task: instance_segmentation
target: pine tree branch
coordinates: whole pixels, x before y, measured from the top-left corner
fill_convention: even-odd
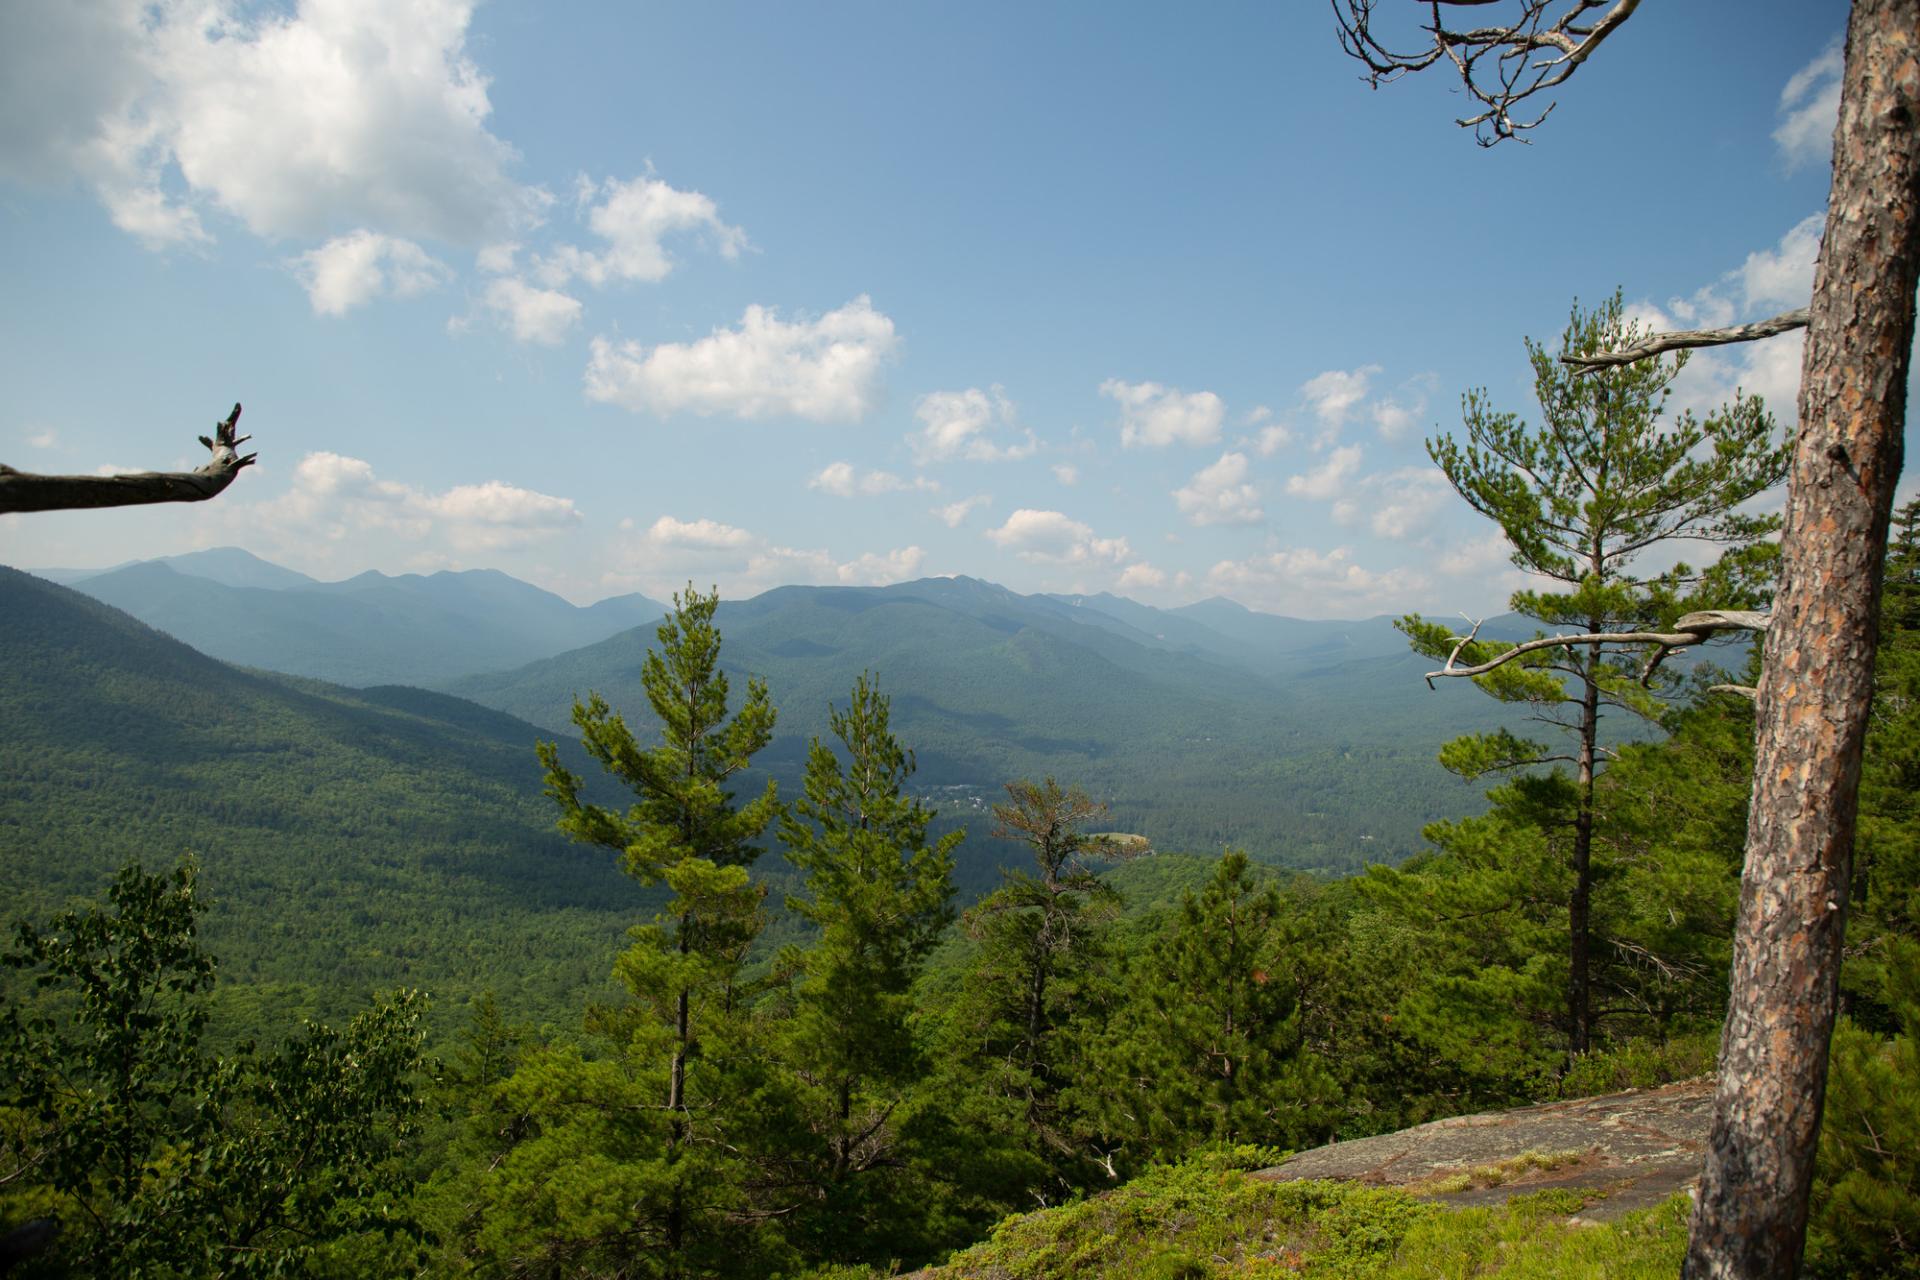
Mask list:
[[[241,470],[255,462],[256,454],[238,455],[237,448],[252,437],[235,435],[242,407],[237,402],[227,420],[217,424],[215,438],[198,437],[213,455],[205,465],[191,472],[148,472],[98,476],[74,475],[37,475],[0,465],[0,514],[57,510],[87,509],[159,503],[204,501],[221,493]]]
[[[1560,356],[1561,362],[1583,371],[1621,366],[1670,351],[1755,341],[1808,326],[1810,313],[1808,308],[1801,308],[1762,321],[1716,329],[1687,330],[1653,334],[1640,341],[1614,351],[1584,355],[1568,354]]]

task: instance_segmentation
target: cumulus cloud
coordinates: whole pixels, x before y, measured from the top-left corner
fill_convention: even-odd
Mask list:
[[[1001,527],[987,531],[986,536],[997,545],[1030,560],[1072,564],[1091,563],[1121,563],[1130,557],[1130,546],[1124,537],[1098,538],[1090,527],[1057,511],[1022,508],[1012,513]]]
[[[1775,246],[1751,253],[1736,273],[1744,300],[1748,308],[1769,307],[1790,308],[1807,304],[1812,296],[1814,273],[1824,229],[1825,213],[1821,212],[1807,217],[1788,231]]]
[[[1209,586],[1255,608],[1308,617],[1349,617],[1405,608],[1428,584],[1423,575],[1404,567],[1372,571],[1355,562],[1349,548],[1340,547],[1325,551],[1308,548],[1287,548],[1236,560],[1222,560],[1209,569]]]
[[[1195,525],[1248,524],[1259,522],[1263,517],[1258,488],[1247,480],[1249,464],[1245,454],[1231,451],[1225,453],[1214,463],[1196,472],[1187,485],[1173,491],[1172,495],[1180,511]]]
[[[1050,469],[1056,480],[1063,485],[1070,487],[1076,485],[1080,478],[1079,468],[1075,464],[1062,463],[1053,465]]]
[[[1166,572],[1142,560],[1126,567],[1117,579],[1117,586],[1119,590],[1157,589],[1164,587],[1169,579]]]
[[[1363,454],[1361,446],[1353,445],[1334,449],[1319,466],[1306,473],[1293,475],[1285,482],[1286,493],[1315,500],[1327,500],[1340,496],[1359,467]]]
[[[1308,407],[1325,427],[1337,429],[1345,423],[1352,412],[1367,396],[1372,378],[1381,373],[1381,365],[1371,364],[1349,371],[1327,370],[1315,376],[1302,385],[1301,394]]]
[[[605,243],[601,250],[586,250],[567,243],[536,259],[532,269],[541,283],[557,289],[576,277],[598,287],[617,281],[658,282],[674,268],[663,243],[669,235],[692,233],[701,236],[726,258],[733,259],[748,245],[744,231],[721,220],[716,202],[700,192],[681,190],[648,175],[626,182],[610,179],[601,184],[585,183],[579,192],[588,227]]]
[[[489,282],[482,296],[483,305],[496,317],[502,326],[520,342],[551,346],[560,344],[580,321],[584,305],[577,299],[557,290],[534,287],[515,277],[502,277]]]
[[[0,168],[13,175],[49,180],[77,177],[91,185],[119,226],[155,247],[206,240],[203,214],[218,209],[261,236],[334,236],[354,227],[374,227],[389,235],[473,244],[537,217],[545,197],[507,176],[515,151],[487,130],[488,84],[464,48],[471,1],[304,0],[291,12],[223,0],[200,3],[112,0],[100,5],[17,5],[1,60]]]
[[[932,509],[932,513],[950,528],[957,528],[966,520],[971,511],[978,507],[991,504],[992,500],[991,495],[979,494]]]
[[[1790,170],[1809,163],[1825,163],[1832,158],[1832,133],[1837,120],[1843,67],[1843,47],[1838,37],[1818,55],[1790,78],[1780,95],[1779,108],[1782,119],[1773,136]]]
[[[869,470],[863,473],[846,461],[830,463],[808,480],[808,487],[836,496],[850,498],[857,494],[871,496],[908,490],[938,490],[938,483],[920,477],[909,480],[883,470]]]
[[[1225,404],[1213,391],[1185,392],[1154,382],[1131,384],[1114,378],[1101,383],[1099,392],[1120,406],[1122,447],[1162,447],[1175,443],[1203,445],[1218,441],[1225,414]]]
[[[925,558],[925,552],[916,544],[884,553],[865,553],[851,561],[837,564],[834,569],[835,578],[842,583],[852,585],[884,585],[913,578],[919,574]]]
[[[314,312],[322,315],[339,316],[382,295],[408,299],[439,287],[449,279],[452,272],[413,242],[360,228],[296,257],[290,264],[307,292]]]
[[[1793,226],[1773,245],[1750,253],[1742,263],[1687,297],[1670,299],[1664,306],[1641,300],[1626,309],[1633,322],[1651,330],[1723,325],[1807,304],[1811,296],[1814,271],[1824,224],[1824,213],[1815,213]],[[1696,352],[1676,380],[1670,410],[1709,414],[1731,398],[1736,389],[1762,396],[1777,419],[1787,424],[1795,420],[1804,331],[1795,331],[1758,342]]]
[[[655,547],[703,550],[739,550],[753,545],[757,539],[746,530],[706,518],[684,521],[670,515],[661,515],[644,535],[646,541]]]
[[[572,500],[497,481],[457,486],[436,492],[381,478],[367,461],[327,451],[309,453],[296,464],[288,491],[258,504],[237,505],[231,515],[257,540],[312,551],[316,544],[343,544],[370,537],[400,537],[428,544],[443,544],[457,552],[497,551],[525,546],[576,527],[582,519]]]
[[[1332,513],[1336,522],[1349,526],[1363,524],[1379,537],[1396,541],[1414,541],[1430,529],[1433,516],[1452,500],[1453,492],[1443,473],[1433,466],[1412,466],[1367,476],[1351,483],[1333,504]]]
[[[779,545],[746,529],[709,518],[685,520],[663,515],[642,533],[626,540],[615,556],[616,570],[605,578],[606,585],[643,586],[658,593],[673,589],[689,573],[710,574],[729,595],[746,595],[784,584],[882,585],[918,575],[926,557],[922,548],[914,545],[842,559],[825,549]]]
[[[981,462],[1012,461],[1027,458],[1036,452],[1039,444],[1032,431],[1018,427],[1015,407],[998,385],[987,390],[937,391],[922,396],[915,406],[915,417],[922,423],[920,430],[907,438],[921,464],[958,459]],[[1019,443],[1009,442],[1008,437],[1017,434],[1023,437]]]
[[[863,294],[841,308],[814,319],[782,320],[773,309],[749,305],[739,325],[688,343],[667,343],[648,348],[634,341],[615,343],[603,337],[594,339],[585,381],[587,398],[662,417],[683,411],[702,416],[721,414],[751,420],[785,415],[819,422],[860,420],[875,406],[879,395],[881,369],[898,345],[893,323]]]
[[[27,445],[37,449],[48,449],[54,447],[58,442],[57,432],[50,428],[30,434],[26,438]]]

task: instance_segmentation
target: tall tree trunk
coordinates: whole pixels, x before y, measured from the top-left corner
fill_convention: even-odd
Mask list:
[[[1855,0],[1849,26],[1828,216],[1815,282],[1799,400],[1799,423],[1782,543],[1782,572],[1759,691],[1756,773],[1714,1120],[1685,1269],[1687,1277],[1791,1277],[1800,1263],[1824,1091],[1846,912],[1861,755],[1871,692],[1880,573],[1893,494],[1900,470],[1920,242],[1920,0]]]
[[[1594,785],[1599,709],[1599,691],[1595,670],[1600,659],[1597,647],[1588,650],[1583,689],[1577,768],[1577,803],[1572,854],[1574,886],[1569,902],[1570,960],[1568,989],[1570,1057],[1587,1053],[1592,1045],[1590,968],[1591,945],[1590,936],[1592,875],[1591,858],[1594,827]],[[1596,632],[1600,629],[1597,621],[1590,628]]]

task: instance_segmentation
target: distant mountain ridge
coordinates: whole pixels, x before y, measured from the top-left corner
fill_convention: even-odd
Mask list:
[[[585,608],[494,569],[391,576],[372,570],[339,582],[320,582],[232,547],[216,549],[131,563],[98,574],[67,578],[66,585],[116,607],[220,660],[353,685],[416,684],[509,667],[560,653],[662,616],[665,607],[638,594],[616,596]]]
[[[1211,852],[1231,843],[1286,866],[1336,871],[1417,851],[1424,822],[1479,807],[1480,788],[1465,787],[1433,762],[1438,743],[1460,732],[1519,722],[1510,711],[1459,690],[1427,691],[1419,675],[1432,664],[1410,654],[1390,618],[1319,622],[1259,613],[1222,598],[1164,610],[1112,595],[1026,595],[965,575],[875,587],[787,586],[722,604],[723,660],[736,678],[765,677],[782,714],[774,743],[757,763],[794,792],[809,738],[827,733],[826,711],[868,670],[894,699],[895,728],[920,761],[917,784],[948,813],[983,832],[1005,781],[1053,775],[1113,803],[1116,824],[1146,834],[1163,848]],[[617,597],[586,609],[495,570],[394,576],[371,572],[325,584],[230,548],[122,566],[73,585],[222,660],[360,686],[413,685],[453,693],[570,740],[572,701],[596,689],[644,729],[649,721],[637,671],[664,608],[642,596]],[[1531,633],[1522,619],[1494,619],[1482,634]]]

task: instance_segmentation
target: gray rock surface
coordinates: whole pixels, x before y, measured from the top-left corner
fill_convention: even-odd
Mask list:
[[[1582,1192],[1588,1201],[1578,1217],[1601,1220],[1653,1205],[1698,1183],[1712,1108],[1713,1080],[1703,1078],[1655,1088],[1448,1119],[1396,1132],[1310,1150],[1252,1176],[1273,1181],[1333,1179],[1402,1187],[1449,1205],[1501,1204],[1514,1195],[1559,1188]]]

